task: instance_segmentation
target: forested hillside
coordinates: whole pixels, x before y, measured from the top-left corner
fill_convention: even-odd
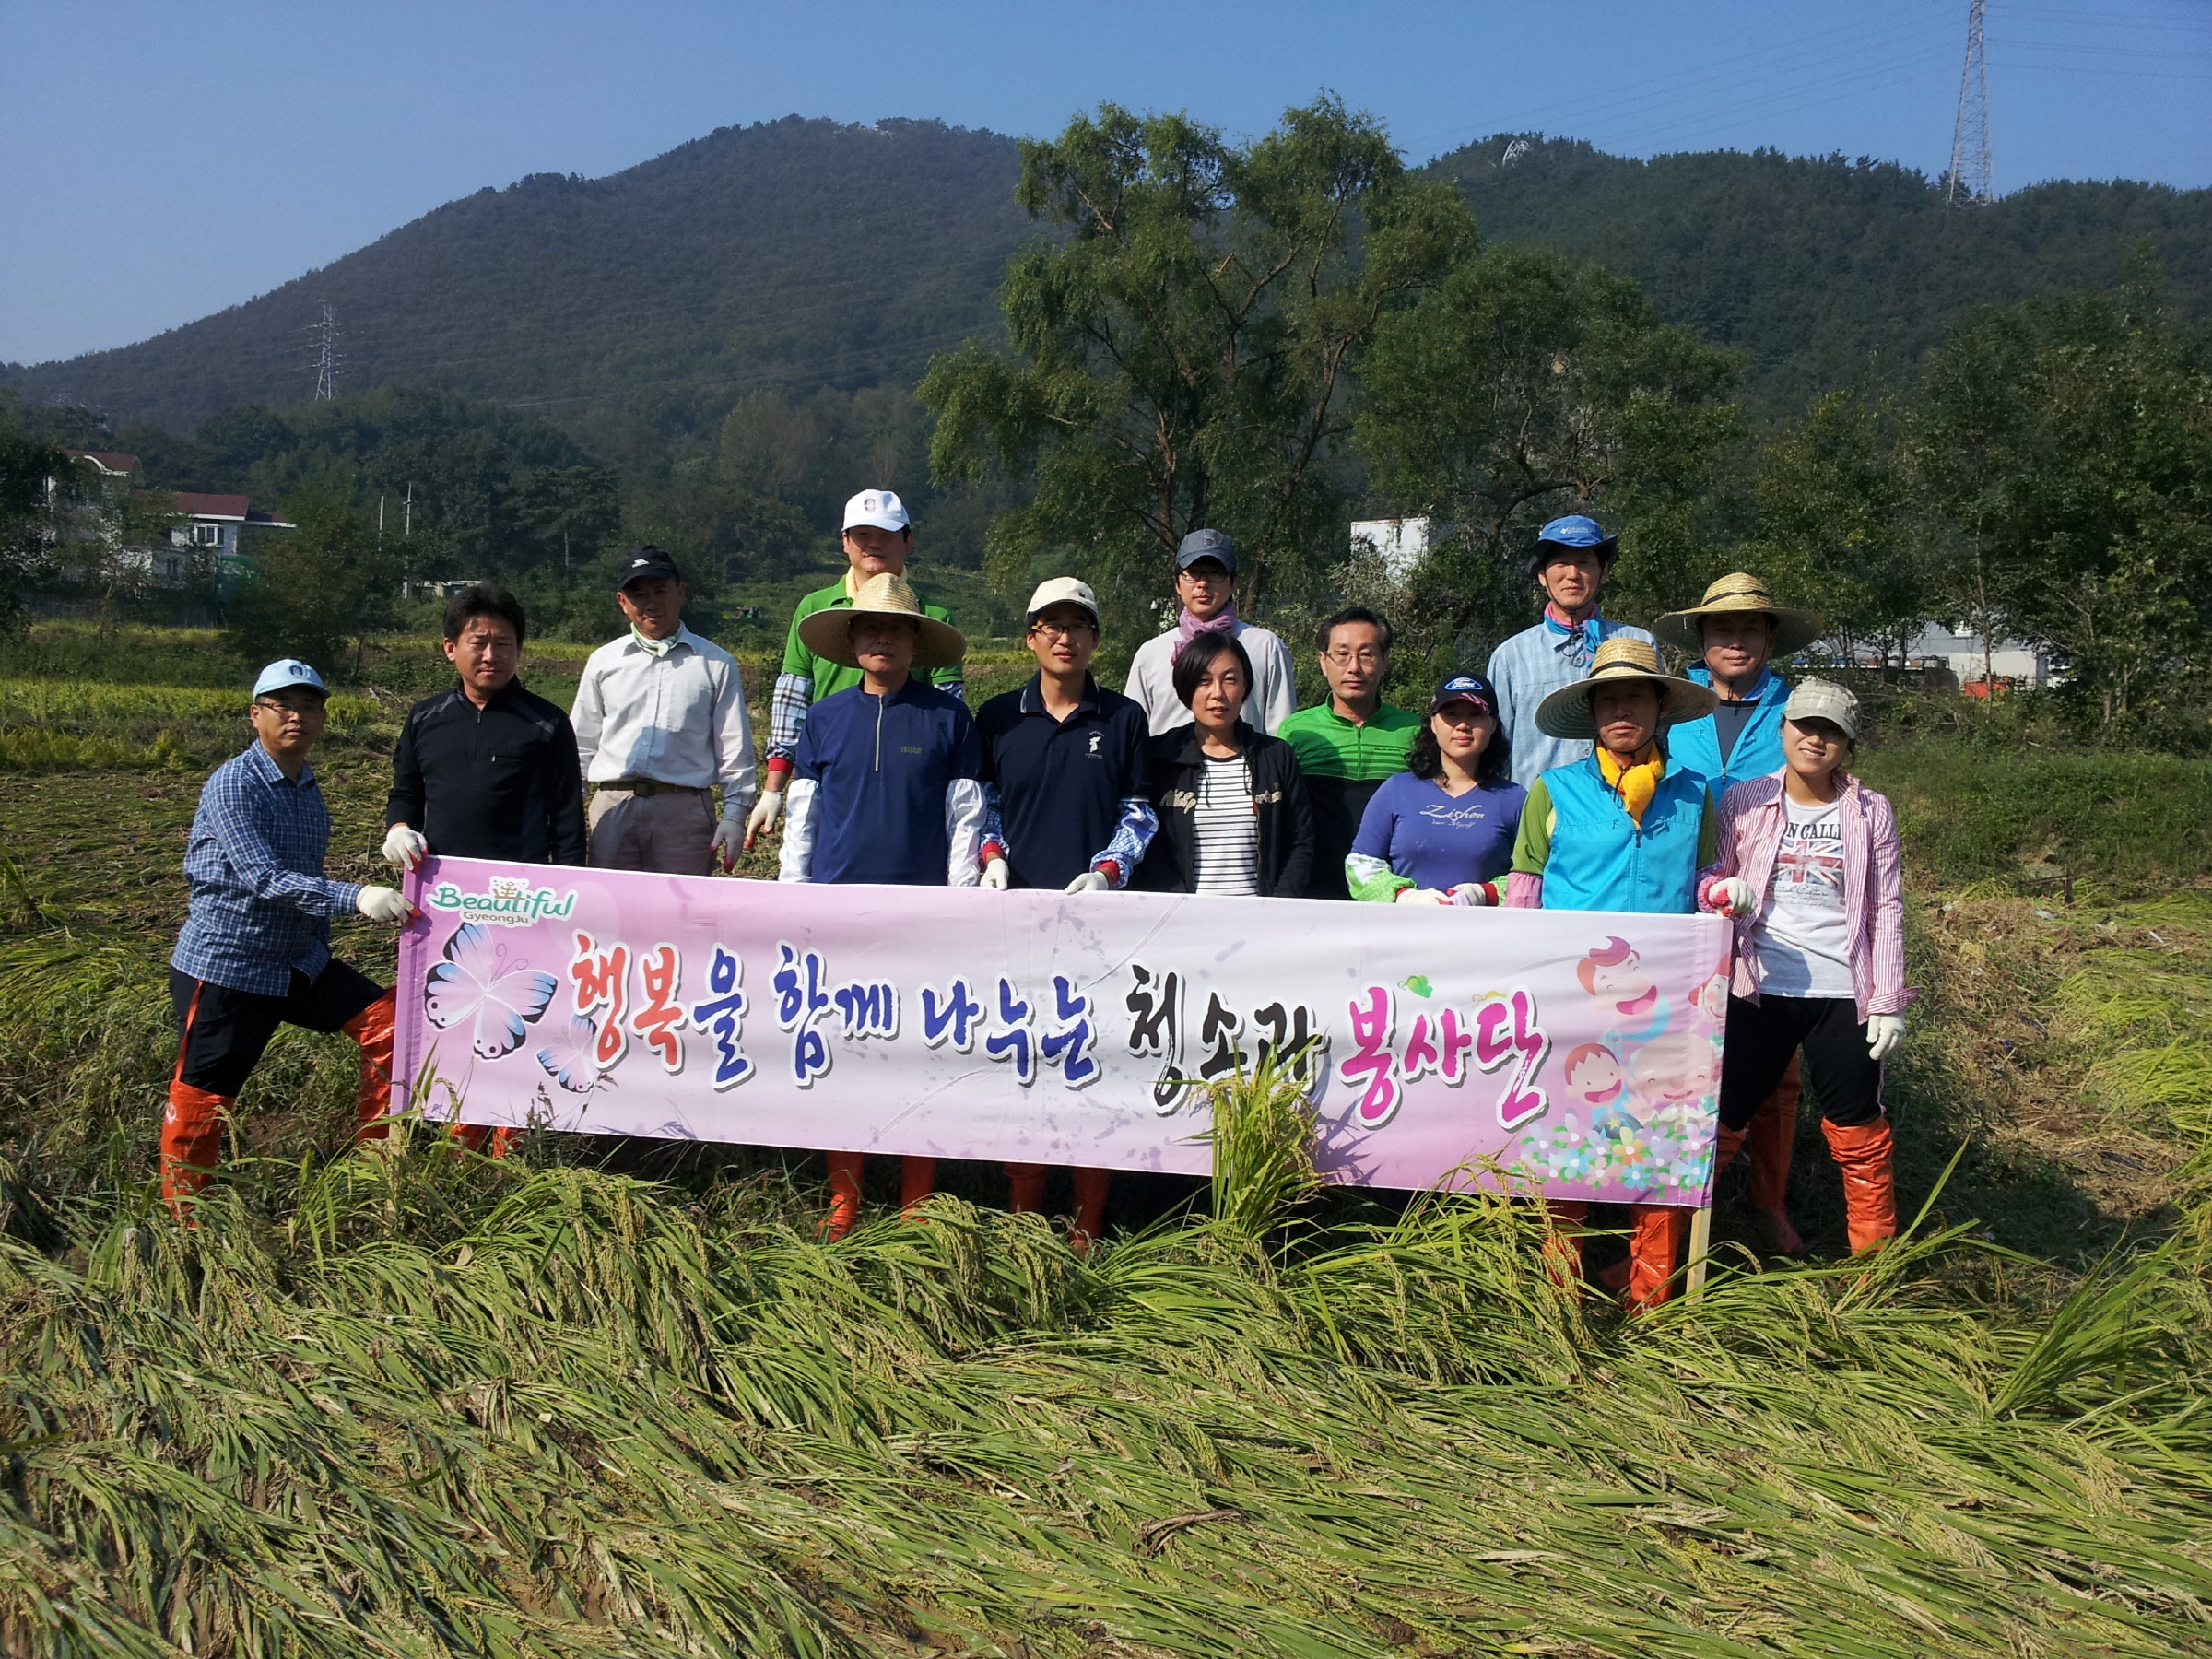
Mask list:
[[[33,402],[61,399],[177,429],[238,403],[298,404],[311,388],[302,332],[330,301],[343,329],[347,390],[407,382],[536,409],[609,462],[641,459],[672,433],[704,434],[749,394],[912,383],[932,351],[999,330],[994,291],[1028,224],[1012,198],[1019,163],[1013,139],[925,121],[853,127],[796,118],[714,133],[626,171],[594,181],[543,173],[457,201],[269,294],[139,344],[58,363],[0,371]],[[2212,194],[2117,182],[2040,184],[1986,208],[1950,210],[1932,182],[1898,166],[1718,151],[1630,161],[1571,141],[1492,138],[1439,159],[1432,169],[1463,182],[1485,240],[1543,247],[1636,277],[1665,318],[1749,355],[1743,393],[1761,413],[1794,413],[1818,391],[1893,380],[1973,306],[2112,283],[2142,238],[2164,265],[2169,299],[2184,316],[2212,318]]]
[[[2163,296],[2183,317],[2212,320],[2212,193],[2126,182],[2053,182],[2029,187],[1987,206],[1949,208],[1937,184],[1894,164],[1729,151],[1676,154],[1641,161],[1604,154],[1579,141],[1495,136],[1438,159],[1431,170],[1460,180],[1487,240],[1543,247],[1637,278],[1663,317],[1748,355],[1743,392],[1764,413],[1794,413],[1821,391],[1895,382],[1973,308],[2116,284],[2140,242],[2164,268]]]
[[[992,290],[1026,223],[1010,194],[1018,159],[1012,139],[923,121],[855,127],[795,118],[717,132],[604,180],[538,174],[451,203],[354,253],[254,300],[128,347],[7,372],[32,401],[65,399],[181,429],[213,411],[246,402],[291,406],[312,390],[301,332],[331,303],[342,328],[346,389],[405,381],[540,409],[604,455],[651,433],[711,425],[747,393],[911,382],[931,351],[996,326]]]

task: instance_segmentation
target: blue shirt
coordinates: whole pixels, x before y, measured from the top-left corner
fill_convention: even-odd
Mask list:
[[[955,779],[979,780],[982,771],[982,749],[973,719],[959,699],[912,677],[899,690],[880,699],[855,686],[813,703],[796,748],[794,777],[818,783],[815,839],[809,876],[816,882],[946,886],[950,838],[947,824],[947,785]]]
[[[1547,858],[1543,866],[1542,907],[1548,910],[1611,911],[1650,913],[1695,913],[1696,875],[1712,856],[1713,809],[1705,779],[1669,760],[1640,823],[1631,817],[1593,759],[1548,771],[1530,796],[1526,810],[1549,815]]]
[[[213,772],[205,784],[189,836],[183,868],[190,888],[190,910],[171,960],[173,968],[195,979],[250,993],[277,996],[288,993],[294,970],[313,981],[330,962],[329,917],[353,912],[361,888],[323,877],[331,819],[312,770],[303,766],[299,780],[288,779],[258,741]]]
[[[1410,878],[1415,887],[1442,889],[1465,882],[1488,882],[1504,874],[1510,865],[1525,793],[1520,785],[1506,782],[1452,796],[1436,782],[1403,772],[1384,780],[1368,804],[1351,850],[1353,855],[1384,860],[1394,875]]]
[[[986,821],[985,839],[999,842],[1008,861],[1010,886],[1019,888],[1062,888],[1102,861],[1112,860],[1121,887],[1141,862],[1158,822],[1148,799],[1148,722],[1143,708],[1133,700],[1103,688],[1088,675],[1081,700],[1065,720],[1054,721],[1043,705],[1040,674],[1022,688],[987,700],[976,715],[994,816]]]
[[[1725,757],[1722,755],[1717,714],[1667,727],[1665,742],[1670,760],[1705,776],[1716,800],[1732,785],[1747,779],[1772,774],[1784,765],[1780,728],[1791,688],[1771,669],[1765,673],[1752,699],[1750,713]],[[1701,684],[1712,684],[1710,671],[1694,666],[1688,677]]]
[[[1500,644],[1488,662],[1488,677],[1495,690],[1499,721],[1512,746],[1512,778],[1525,788],[1545,772],[1589,756],[1594,746],[1590,741],[1559,739],[1542,734],[1535,725],[1536,710],[1547,694],[1585,678],[1598,645],[1607,640],[1623,637],[1650,642],[1653,637],[1644,629],[1594,617],[1576,629],[1562,628],[1547,618]]]

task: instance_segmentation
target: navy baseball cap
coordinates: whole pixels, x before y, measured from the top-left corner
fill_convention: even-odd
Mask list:
[[[1192,531],[1182,539],[1175,559],[1175,568],[1179,572],[1187,570],[1203,559],[1211,558],[1221,563],[1228,573],[1234,576],[1236,570],[1235,545],[1229,534],[1215,529],[1204,528]]]
[[[1430,713],[1433,715],[1453,702],[1459,700],[1474,700],[1495,719],[1497,712],[1494,691],[1488,681],[1477,676],[1460,674],[1446,677],[1441,684],[1430,706]]]
[[[282,659],[265,665],[254,683],[252,695],[254,700],[280,691],[295,688],[305,688],[327,698],[327,688],[321,676],[312,666],[299,659]]]
[[[1607,535],[1595,520],[1585,515],[1574,514],[1556,518],[1545,524],[1539,532],[1531,560],[1540,569],[1548,547],[1594,550],[1608,564],[1618,554],[1618,535]]]
[[[668,554],[657,547],[649,545],[633,549],[623,556],[618,570],[618,591],[636,581],[665,577],[681,582],[680,571]]]

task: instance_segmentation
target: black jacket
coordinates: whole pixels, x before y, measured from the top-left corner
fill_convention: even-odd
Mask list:
[[[1308,886],[1313,848],[1313,828],[1302,774],[1291,745],[1239,722],[1240,741],[1248,764],[1258,820],[1257,877],[1260,896],[1304,897]],[[1160,826],[1132,885],[1149,891],[1194,891],[1197,865],[1196,798],[1205,766],[1200,732],[1191,724],[1154,737],[1151,751],[1151,798]]]
[[[582,775],[576,738],[566,712],[513,680],[479,711],[459,687],[417,702],[408,712],[394,758],[394,782],[384,816],[387,826],[404,822],[422,831],[435,854],[581,866],[585,861],[585,827]]]

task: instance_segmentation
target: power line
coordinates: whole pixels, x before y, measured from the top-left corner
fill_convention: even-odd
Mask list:
[[[1967,40],[1947,194],[1948,204],[1986,203],[1995,199],[1988,119],[1984,29],[1986,0],[1970,0]]]
[[[327,300],[322,304],[320,321],[307,327],[311,344],[311,360],[315,371],[314,401],[327,401],[333,399],[344,359],[337,347],[339,330],[334,307]]]

